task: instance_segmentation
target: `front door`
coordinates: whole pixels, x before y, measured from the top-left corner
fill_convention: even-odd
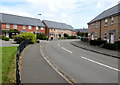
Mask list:
[[[113,44],[114,42],[114,34],[110,34],[110,43]]]

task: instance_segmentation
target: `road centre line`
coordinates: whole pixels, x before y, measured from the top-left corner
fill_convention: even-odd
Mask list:
[[[61,48],[67,51],[67,52],[72,53],[72,52],[68,50],[63,47]]]
[[[101,63],[88,58],[82,56],[80,57],[86,60],[90,61],[101,66],[103,66],[113,70],[118,71],[120,72],[120,70],[115,68],[108,65],[103,64]]]

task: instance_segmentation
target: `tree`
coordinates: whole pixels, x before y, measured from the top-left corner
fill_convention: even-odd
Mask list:
[[[67,38],[68,36],[68,34],[64,33],[64,37]]]

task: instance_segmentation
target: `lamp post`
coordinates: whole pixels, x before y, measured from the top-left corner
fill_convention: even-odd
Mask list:
[[[43,15],[41,14],[37,14],[36,16],[36,20],[38,15]],[[36,33],[38,30],[39,29],[36,29]],[[37,32],[36,34],[36,39],[37,37]],[[37,24],[36,27],[38,27]]]

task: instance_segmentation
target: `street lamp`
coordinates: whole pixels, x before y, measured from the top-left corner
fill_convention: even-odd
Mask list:
[[[37,33],[38,29],[39,29],[37,25],[36,26],[37,30],[36,28],[36,40],[37,38]],[[43,15],[41,14],[37,14],[36,16],[36,20],[38,15]]]

